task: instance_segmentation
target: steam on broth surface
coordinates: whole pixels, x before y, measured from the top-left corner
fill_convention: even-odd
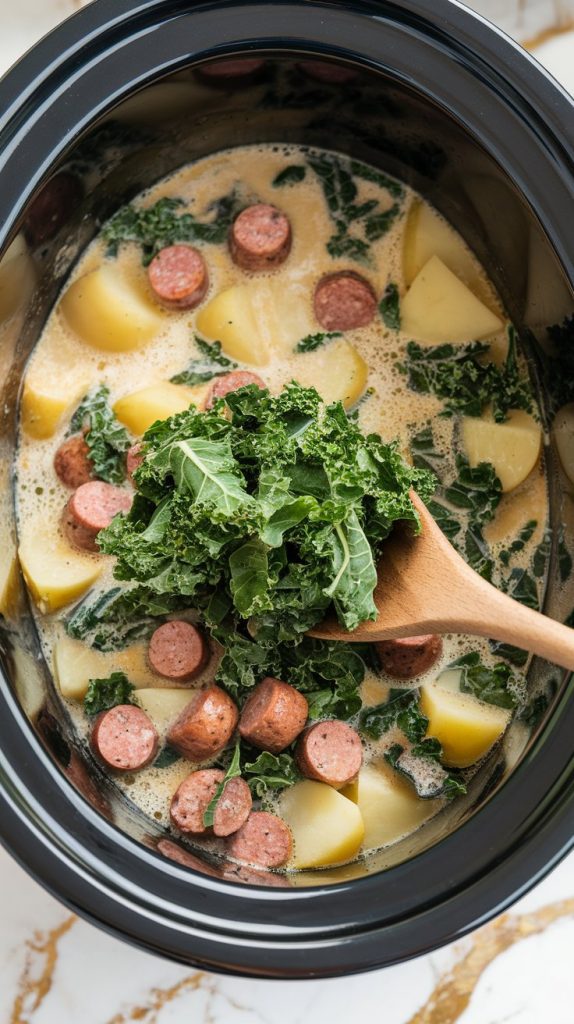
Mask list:
[[[294,146],[266,145],[224,151],[185,167],[141,196],[135,206],[150,210],[167,197],[179,201],[169,212],[206,225],[228,220],[255,203],[276,206],[289,218],[293,241],[288,259],[269,271],[241,269],[232,258],[225,237],[193,240],[208,267],[209,287],[196,309],[167,310],[155,301],[142,260],[142,242],[104,231],[84,253],[45,327],[26,373],[17,464],[17,501],[21,562],[36,604],[36,620],[45,656],[78,732],[88,740],[93,723],[83,708],[88,681],[123,672],[158,733],[160,757],[138,771],[114,775],[118,786],[149,818],[169,828],[171,798],[196,765],[164,750],[167,732],[198,688],[212,683],[223,652],[213,641],[210,659],[190,683],[175,686],[152,669],[147,654],[149,632],[111,650],[99,650],[65,632],[72,608],[93,588],[102,595],[114,587],[114,557],[75,549],[61,528],[62,511],[72,494],[54,472],[54,456],[70,432],[70,419],[83,397],[102,385],[109,390],[108,403],[134,443],[153,421],[185,409],[191,401],[202,408],[213,385],[233,363],[256,374],[274,396],[292,381],[317,388],[325,402],[342,401],[364,431],[398,443],[403,458],[438,474],[437,492],[431,510],[460,551],[496,585],[528,590],[533,604],[541,579],[531,571],[547,531],[547,493],[535,403],[527,410],[525,371],[501,302],[472,253],[450,226],[410,188],[372,169],[334,154]],[[524,661],[519,652],[494,651],[485,639],[449,635],[425,672],[404,680],[386,671],[384,659],[363,650],[362,712],[351,714],[347,723],[361,733],[364,763],[358,776],[338,790],[312,778],[284,787],[252,787],[254,799],[286,820],[296,841],[287,868],[326,867],[393,843],[420,827],[461,790],[504,731],[512,712],[524,699]],[[365,327],[326,333],[316,319],[312,297],[323,276],[348,271],[367,281],[377,299],[377,313]],[[492,389],[492,399],[475,408],[451,387],[463,349],[479,365],[497,368],[480,386]],[[195,359],[197,365],[217,340],[222,342],[214,377],[190,384],[173,382]],[[391,697],[404,703],[404,717],[377,712]],[[422,734],[415,740],[404,732],[414,706]],[[166,618],[198,623],[193,605]],[[511,376],[519,404],[503,408]],[[210,836],[200,841],[220,853],[221,841]],[[314,836],[313,821],[322,821],[321,843]],[[228,768],[230,748],[214,762]]]

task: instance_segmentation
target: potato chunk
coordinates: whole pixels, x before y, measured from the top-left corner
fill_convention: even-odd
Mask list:
[[[553,425],[552,431],[559,457],[563,468],[570,481],[574,484],[574,402],[561,408],[556,415]]]
[[[111,352],[125,352],[140,348],[151,340],[162,328],[163,318],[158,309],[154,307],[144,292],[139,290],[122,275],[118,267],[112,263],[103,263],[100,267],[88,273],[74,282],[66,291],[60,303],[60,309],[68,324],[81,340],[98,349]]]
[[[19,549],[19,557],[25,579],[37,605],[43,613],[53,612],[76,599],[94,583],[101,571],[101,564],[95,558],[76,552],[60,538],[37,530],[26,534],[22,537]]]
[[[410,285],[420,271],[434,255],[440,258],[447,268],[468,286],[473,293],[483,300],[487,297],[488,288],[470,250],[452,226],[434,209],[417,198],[412,204],[409,211],[404,235],[403,258],[403,266],[406,285]]]
[[[304,386],[314,386],[327,404],[341,400],[346,408],[353,406],[361,396],[365,389],[368,375],[368,367],[361,355],[345,338],[339,338],[311,352],[303,354],[296,362],[295,379]]]
[[[500,330],[503,324],[438,257],[433,255],[418,273],[401,304],[401,329],[418,341],[432,343],[462,343],[484,338]]]
[[[521,410],[513,410],[508,415],[506,422],[496,423],[489,414],[480,418],[462,417],[461,430],[463,446],[472,468],[482,462],[492,463],[501,482],[503,491],[507,492],[512,490],[525,480],[537,463],[540,453],[542,437],[540,425],[527,413]]]
[[[414,831],[439,810],[442,805],[440,800],[421,800],[410,783],[401,777],[391,768],[383,762],[362,767],[359,774],[358,791],[358,806],[364,821],[365,833],[362,845],[363,850],[377,849],[395,842]]]
[[[187,410],[191,404],[202,407],[208,389],[204,386],[188,387],[164,381],[132,393],[116,401],[113,408],[116,416],[133,434],[142,435],[155,421],[165,419],[175,414]]]
[[[69,380],[53,379],[39,380],[34,374],[34,381],[26,379],[21,400],[21,420],[24,431],[35,439],[42,440],[53,436],[65,412],[71,413],[88,389],[89,385],[86,379],[71,383]]]
[[[56,642],[53,653],[55,677],[63,697],[81,701],[86,693],[90,679],[108,677],[113,671],[123,671],[135,688],[152,686],[158,679],[147,664],[147,644],[143,642],[136,643],[122,650],[107,653],[99,652],[64,634]]]
[[[421,689],[421,709],[429,720],[428,735],[439,740],[442,746],[445,763],[451,766],[463,768],[473,764],[487,753],[504,732],[512,716],[508,710],[482,702],[467,694],[454,692],[435,683],[424,685]]]
[[[232,358],[244,363],[263,366],[269,362],[269,350],[254,311],[252,288],[246,285],[237,285],[221,292],[199,311],[196,322],[198,330],[208,338],[214,340],[219,340],[225,353]]]
[[[364,834],[364,826],[360,810],[357,805],[324,783],[306,780],[285,791],[280,798],[278,812],[292,830],[294,844],[294,851],[290,866],[297,868],[323,867],[351,859],[359,850]]]
[[[173,721],[194,697],[194,691],[189,689],[175,688],[146,687],[137,690],[137,701],[149,716],[160,733],[166,732]]]

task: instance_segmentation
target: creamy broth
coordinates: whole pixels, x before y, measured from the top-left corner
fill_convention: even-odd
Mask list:
[[[163,197],[181,198],[192,213],[202,217],[216,198],[236,190],[243,206],[255,201],[277,205],[289,216],[293,233],[292,253],[282,266],[270,273],[246,274],[233,263],[226,244],[199,244],[209,268],[209,293],[196,311],[160,312],[161,326],[153,340],[139,349],[121,353],[99,350],[84,343],[70,328],[57,303],[29,362],[25,386],[41,391],[57,377],[59,390],[69,393],[70,404],[49,436],[38,438],[21,429],[17,459],[17,512],[21,539],[41,533],[48,547],[65,544],[60,535],[60,516],[70,492],[54,475],[53,456],[68,432],[70,416],[82,395],[98,384],[109,387],[111,404],[135,391],[169,379],[183,370],[196,354],[193,336],[200,311],[222,290],[250,279],[257,291],[255,306],[260,331],[269,348],[269,362],[251,367],[275,395],[292,379],[316,386],[320,393],[327,363],[333,356],[335,341],[312,352],[293,352],[298,340],[320,329],[313,315],[313,289],[324,274],[351,269],[366,276],[379,298],[390,281],[397,283],[401,297],[409,287],[404,274],[405,233],[413,208],[424,201],[405,185],[399,214],[384,235],[370,246],[371,262],[366,268],[343,258],[332,259],[325,247],[334,230],[319,179],[308,171],[303,181],[279,188],[271,183],[286,165],[305,163],[310,151],[292,146],[270,145],[238,148],[216,154],[185,167],[142,195],[137,201],[147,208]],[[387,328],[379,315],[369,326],[346,332],[345,337],[369,367],[365,391],[357,407],[361,429],[378,433],[386,440],[397,438],[405,458],[410,458],[411,438],[431,423],[436,451],[440,453],[445,476],[455,476],[455,456],[460,446],[458,417],[440,418],[443,402],[432,395],[414,393],[398,366],[411,335]],[[504,495],[484,534],[495,558],[507,548],[528,521],[536,520],[536,526],[511,565],[527,567],[543,537],[547,519],[547,492],[543,465],[539,462],[524,482]],[[190,763],[183,760],[165,768],[148,767],[136,774],[117,776],[117,784],[146,815],[163,825],[169,826],[169,802],[177,786],[190,771]],[[365,707],[386,701],[390,688],[424,684],[462,654],[477,650],[486,666],[499,661],[486,640],[445,636],[442,656],[429,672],[412,683],[402,683],[368,667],[361,694]],[[145,641],[125,650],[99,655],[99,677],[123,670],[137,688],[170,686],[146,662]],[[505,320],[500,301],[478,262],[446,223],[463,256],[467,283],[489,309]],[[115,263],[117,274],[153,303],[138,245],[122,244]],[[48,615],[36,607],[36,621],[47,663],[53,666],[55,649],[65,636],[64,624],[70,605]],[[80,259],[70,279],[75,281],[107,260],[105,242],[98,236]],[[359,204],[375,198],[383,210],[393,206],[391,193],[372,182],[357,179]],[[102,592],[112,584],[114,559],[109,556],[83,554],[81,559],[102,569],[95,585]],[[365,746],[365,762],[377,761],[398,736],[391,732]],[[89,724],[80,700],[63,699],[80,734],[87,737]],[[493,361],[502,363],[507,350],[506,327],[488,339]],[[444,799],[421,801],[421,813],[411,827],[416,827],[443,808]],[[218,659],[216,655],[192,687],[212,679]],[[202,401],[210,386],[197,386],[197,400]],[[393,843],[405,835],[400,830],[385,841]],[[81,642],[67,640],[71,651],[80,650]],[[395,785],[400,789],[410,784],[397,775]],[[161,741],[168,726],[158,722]]]

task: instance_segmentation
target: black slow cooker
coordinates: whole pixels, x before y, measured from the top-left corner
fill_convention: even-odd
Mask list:
[[[295,141],[350,153],[407,181],[430,199],[456,227],[481,259],[519,329],[538,379],[549,428],[553,406],[544,361],[549,344],[567,367],[569,331],[547,329],[563,323],[573,310],[574,252],[570,222],[574,184],[574,116],[571,100],[524,52],[471,11],[445,0],[277,0],[265,3],[231,0],[97,0],[39,43],[0,83],[0,252],[18,235],[24,240],[27,276],[0,305],[0,363],[2,370],[2,557],[8,567],[15,548],[11,466],[19,393],[25,361],[73,263],[103,221],[125,201],[182,163],[238,143]],[[197,852],[169,841],[161,828],[143,817],[103,776],[58,704],[48,668],[44,663],[24,589],[15,574],[4,588],[0,696],[0,839],[33,876],[75,911],[134,944],[179,961],[220,971],[284,978],[345,974],[396,963],[458,937],[508,906],[553,867],[571,846],[574,821],[573,682],[548,663],[534,660],[528,674],[538,699],[510,730],[502,749],[481,769],[468,794],[413,836],[351,868],[305,874],[294,887],[256,885],[256,877],[225,882]],[[574,545],[574,503],[547,433],[553,533],[544,611],[564,622],[574,603],[573,587],[559,579],[558,542]]]

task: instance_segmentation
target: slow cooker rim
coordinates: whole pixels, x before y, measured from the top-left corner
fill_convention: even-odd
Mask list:
[[[322,947],[318,941],[313,947],[315,960],[313,965],[309,964],[310,958],[309,949],[301,946],[298,956],[293,956],[295,943],[291,944],[290,952],[292,967],[283,962],[286,957],[285,951],[278,948],[275,942],[275,949],[267,948],[263,957],[272,973],[277,972],[282,974],[282,970],[292,976],[306,976],[311,973],[337,973],[343,971],[347,973],[352,970],[359,970],[378,965],[379,959],[373,948],[381,940],[376,938],[377,934],[376,926],[372,920],[373,927],[362,931],[364,921],[357,925],[360,931],[350,932],[343,937],[340,932],[335,937],[339,946],[339,953],[345,956],[344,960],[339,956],[340,963],[333,969],[334,957],[328,953],[325,959],[319,956],[320,951],[328,949],[324,942]],[[358,893],[359,887],[367,895],[366,889],[373,895],[375,888],[380,888],[383,875],[376,875],[333,887],[314,887],[310,889],[286,892],[281,890],[273,891],[262,889],[250,889],[249,894],[244,890],[230,884],[222,883],[226,891],[225,896],[226,902],[230,901],[231,896],[241,899],[242,904],[246,904],[248,894],[251,905],[264,903],[269,905],[271,915],[277,912],[277,900],[289,898],[293,903],[294,899],[301,906],[305,906],[308,912],[311,905],[315,905],[314,910],[305,916],[312,918],[317,916],[316,897],[331,897],[336,898],[350,889],[354,894]],[[6,809],[2,816],[4,827],[6,843],[20,860],[45,884],[51,887],[45,876],[46,872],[42,872],[37,864],[35,869],[31,862],[32,858],[25,855],[24,848],[30,844],[25,842],[26,829],[23,825],[23,819],[7,799],[6,793],[12,788],[14,781],[17,776],[17,771],[12,770],[12,780],[7,781],[10,770],[6,771],[6,760],[1,777],[2,785],[6,792],[2,797],[2,804]],[[69,887],[69,891],[63,893],[61,882],[53,881],[53,891],[81,913],[91,917],[115,932],[126,934],[125,929],[122,925],[121,914],[122,910],[121,901],[111,898],[111,907],[119,912],[114,915],[109,913],[105,921],[102,920],[103,910],[90,912],[86,910],[86,900],[82,898],[88,893],[93,894],[93,881],[86,881],[78,875],[76,879],[77,885]],[[71,22],[67,23],[45,40],[41,46],[51,48],[52,65],[56,62],[62,32],[68,35],[67,51],[75,45],[81,49],[83,16],[89,13],[90,18],[95,17],[102,8],[113,9],[117,14],[118,4],[113,0],[100,0],[97,4],[75,16]],[[478,908],[479,899],[477,899],[477,909],[471,923],[462,925],[457,929],[454,925],[455,916],[450,907],[450,928],[443,932],[440,938],[435,937],[430,941],[431,945],[424,945],[419,935],[419,946],[414,952],[418,953],[450,939],[463,933],[476,925],[480,919],[484,919],[484,913],[489,916],[501,909],[517,895],[515,882],[512,893],[506,895],[493,910],[489,905],[488,909],[481,912]],[[34,751],[38,766],[44,768],[49,767],[47,756],[40,746],[28,722],[24,720],[23,714],[19,708],[9,708],[10,702],[7,698],[8,681],[3,679],[3,703],[6,710],[10,710],[13,722],[18,721],[19,728],[23,727],[24,734],[28,736],[28,747]],[[353,7],[363,10],[367,8],[373,13],[374,8],[379,16],[382,9],[388,10],[407,9],[417,12],[428,8],[424,2],[414,3],[406,2],[401,5],[393,5],[365,3],[350,5],[345,3],[336,5],[337,9]],[[261,963],[262,955],[259,949],[242,951],[245,955],[241,964],[238,964],[238,949],[234,948],[234,958],[233,969],[237,970],[238,966],[247,973],[262,971]],[[171,877],[180,876],[183,882],[189,889],[190,881],[189,872],[184,872],[155,855],[145,851],[147,857],[152,857],[156,866],[164,869]],[[165,939],[159,949],[155,940],[151,937],[139,943],[146,948],[154,948],[156,952],[164,952],[169,951],[169,955],[181,958],[188,962],[193,958],[169,948],[169,942]],[[476,18],[468,11],[457,7],[455,10],[462,26],[466,27],[472,36],[471,26],[481,25],[483,29],[485,24],[481,19]],[[572,841],[571,836],[563,836],[561,831],[557,849],[558,830],[556,830],[552,840],[553,853],[552,864],[566,851],[567,842]],[[398,931],[400,927],[414,927],[421,926],[421,919],[426,911],[419,912],[415,910],[413,919],[403,922],[401,926],[394,922],[389,927],[393,927],[396,946],[400,945]],[[137,5],[130,4],[128,0],[121,5],[126,15],[130,11],[143,10],[148,11],[163,6],[155,0],[151,3]],[[58,797],[62,797],[64,806],[71,804],[70,796],[65,794],[65,789],[70,789],[69,784],[60,777]],[[56,846],[63,843],[65,835],[61,834],[58,841],[54,840],[50,854],[57,872],[57,867],[61,863],[56,852]],[[502,796],[514,777],[516,785],[517,773],[504,786],[481,812],[481,815]],[[550,846],[550,840],[543,827],[537,837],[531,837],[531,847],[536,844],[533,840],[545,839],[545,852]],[[432,849],[421,854],[410,863],[413,864],[433,851],[444,850],[448,840],[444,840]],[[101,844],[101,825],[99,829],[90,822],[89,831],[91,836],[93,829],[93,838],[96,845]],[[510,46],[515,52],[517,48],[494,32],[494,37],[498,40],[497,45],[501,44],[503,52]],[[573,794],[562,794],[563,809],[571,811]],[[112,851],[110,859],[116,858],[119,852],[125,855],[125,843],[116,843],[117,849]],[[196,886],[205,890],[209,890],[210,886],[202,876],[196,876]],[[276,8],[302,7],[300,3],[275,4]],[[385,875],[389,881],[392,873],[403,869],[406,865],[398,865],[397,868],[391,868]],[[150,926],[153,934],[154,923],[157,931],[160,925],[152,921],[151,915],[146,915],[146,921]],[[224,962],[218,961],[214,956],[212,967],[224,970]],[[0,84],[0,109],[2,109],[2,95],[6,80]],[[228,7],[256,7],[260,5],[247,5],[229,4]],[[137,929],[134,928],[130,937],[132,941],[137,941]],[[534,758],[534,749],[543,741],[539,738],[538,743],[533,746],[529,759]],[[572,116],[572,104],[568,99],[567,104],[567,112]],[[468,822],[452,835],[460,833],[472,822]],[[308,53],[318,53],[323,52],[311,46]],[[568,147],[568,160],[572,162],[572,147]],[[206,952],[205,958],[202,951],[201,963],[205,964],[208,957]],[[365,942],[371,949],[370,953],[361,947]],[[194,8],[205,8],[211,5],[195,4]],[[397,959],[404,959],[409,953],[398,954]],[[84,812],[85,819],[89,817],[87,803]],[[325,3],[316,7],[333,7],[332,4]],[[105,36],[106,28],[104,24],[101,28],[101,34]],[[393,957],[390,953],[385,962],[392,962]],[[528,883],[525,880],[520,887],[521,892]],[[559,775],[565,767],[556,766]],[[167,925],[166,931],[170,933],[172,927],[171,923]],[[21,74],[22,68],[12,73],[17,76]],[[222,918],[221,930],[224,930],[225,920]],[[547,861],[548,853],[544,852],[543,859]],[[516,867],[516,860],[513,860],[513,874]],[[492,873],[490,879],[492,888],[494,882]],[[141,918],[136,914],[141,930]],[[523,61],[527,58],[520,52],[520,56]],[[225,52],[237,52],[237,47],[233,51],[229,49]],[[537,860],[543,855],[539,850]],[[555,810],[560,803],[556,799]],[[432,930],[427,921],[428,932]],[[307,8],[306,13],[309,17],[311,13]],[[479,884],[475,880],[473,889]],[[523,857],[526,852],[523,847],[522,852]],[[372,904],[372,899],[364,901]],[[492,33],[492,29],[488,28],[487,32]],[[436,906],[432,910],[436,915]],[[349,944],[352,940],[352,952]],[[543,74],[537,69],[536,74]],[[531,873],[531,866],[526,873]],[[46,60],[47,52],[42,59]],[[110,923],[115,916],[114,924]],[[507,802],[511,799],[509,793]],[[101,892],[98,900],[101,902]],[[82,805],[81,798],[77,798]],[[532,864],[532,857],[528,862]],[[95,813],[89,808],[92,815]],[[412,947],[412,938],[409,945]],[[561,821],[565,822],[566,816]],[[552,865],[547,865],[546,870]],[[497,871],[501,867],[499,863]],[[558,91],[557,87],[551,86]],[[466,911],[464,917],[468,916]],[[134,847],[138,844],[133,843]]]

